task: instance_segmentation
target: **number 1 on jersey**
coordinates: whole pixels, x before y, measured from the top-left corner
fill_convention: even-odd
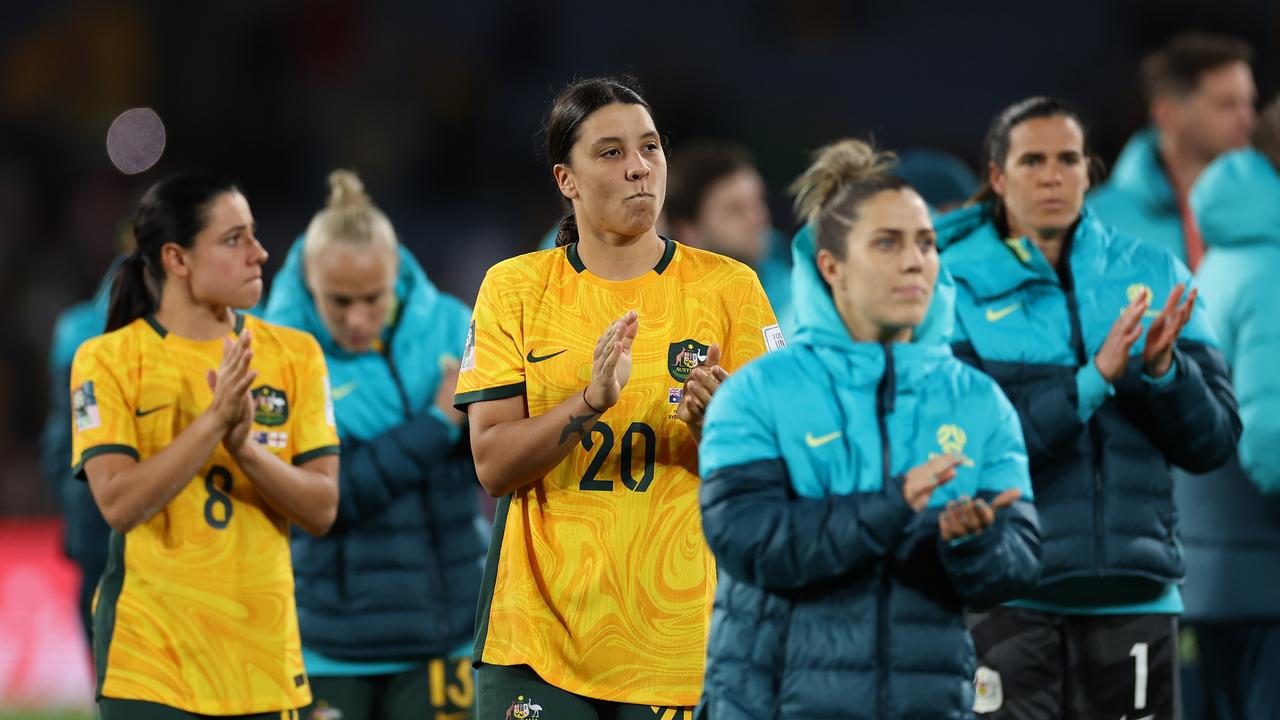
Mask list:
[[[1135,676],[1134,709],[1139,710],[1145,709],[1147,702],[1148,668],[1148,643],[1137,643],[1132,646],[1129,655],[1135,659]]]

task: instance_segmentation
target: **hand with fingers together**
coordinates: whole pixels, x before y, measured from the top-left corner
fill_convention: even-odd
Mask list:
[[[676,417],[687,424],[696,442],[700,441],[704,417],[712,397],[729,374],[727,370],[720,366],[721,352],[718,344],[713,343],[709,346],[706,360],[691,370],[685,382],[682,398],[677,408]]]
[[[974,500],[967,496],[949,501],[937,520],[943,541],[949,541],[963,537],[980,535],[994,523],[997,511],[1006,508],[1022,496],[1019,489],[1009,489],[1000,494],[989,504],[983,499]]]
[[[598,339],[593,352],[592,376],[583,396],[589,406],[598,413],[602,413],[617,404],[622,390],[629,380],[632,369],[632,346],[638,331],[638,312],[629,310],[625,315],[612,323]]]
[[[1113,324],[1101,348],[1094,358],[1095,367],[1106,381],[1113,384],[1121,379],[1126,368],[1130,352],[1134,344],[1141,335],[1142,329],[1141,321],[1149,305],[1149,298],[1145,292],[1134,299]]]
[[[1186,300],[1179,306],[1178,302],[1181,298],[1185,288],[1184,283],[1179,283],[1171,291],[1161,312],[1150,324],[1143,353],[1145,372],[1149,377],[1158,378],[1166,374],[1169,370],[1173,360],[1173,351],[1176,341],[1190,319],[1198,291],[1193,288]]]
[[[245,444],[254,418],[254,412],[250,388],[258,373],[250,368],[253,355],[251,346],[252,336],[250,330],[244,330],[234,343],[228,338],[224,338],[222,363],[217,371],[211,370],[207,372],[207,381],[214,394],[212,403],[206,412],[211,414],[225,430],[222,442],[223,446],[234,455]]]
[[[932,494],[937,488],[955,478],[957,473],[956,468],[968,460],[965,456],[958,454],[944,454],[932,458],[926,462],[909,470],[904,478],[902,492],[905,499],[917,513],[927,507]]]

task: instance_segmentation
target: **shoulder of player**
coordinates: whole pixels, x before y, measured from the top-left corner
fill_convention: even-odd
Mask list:
[[[707,250],[679,244],[676,256],[680,265],[681,275],[690,274],[701,280],[719,278],[729,281],[758,282],[758,275],[751,267],[735,259]]]
[[[141,357],[139,352],[140,334],[144,332],[153,332],[144,319],[140,318],[131,323],[115,330],[92,337],[81,343],[75,353],[73,364],[82,362],[92,357],[108,367],[119,367],[140,361]]]
[[[276,351],[282,351],[290,355],[301,356],[313,354],[322,354],[319,344],[309,332],[269,322],[252,315],[246,316],[245,329],[253,331],[253,346],[259,351],[269,347]]]
[[[565,249],[559,247],[543,250],[538,250],[508,258],[492,265],[486,273],[484,282],[497,281],[505,282],[520,281],[545,280],[551,267],[564,260]]]

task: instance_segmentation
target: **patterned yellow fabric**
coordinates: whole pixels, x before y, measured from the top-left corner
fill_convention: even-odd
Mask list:
[[[194,713],[220,715],[271,712],[301,707],[312,700],[304,672],[295,607],[288,521],[266,503],[220,444],[195,478],[157,514],[123,536],[112,533],[108,566],[100,584],[95,621],[100,696],[155,702]],[[105,453],[125,453],[144,461],[163,449],[213,401],[205,373],[220,366],[223,340],[195,341],[169,334],[151,319],[140,319],[123,328],[86,342],[78,351],[72,369],[73,459],[83,478],[83,461]],[[310,335],[248,317],[241,320],[253,336],[253,367],[259,374],[253,385],[255,420],[250,437],[294,465],[337,450],[338,440],[330,406],[326,366],[319,346]]]
[[[633,371],[619,402],[553,472],[506,498],[495,531],[477,636],[477,655],[483,662],[500,665],[528,664],[550,684],[583,696],[630,704],[695,705],[701,692],[708,620],[715,581],[714,562],[703,539],[697,502],[696,445],[675,413],[683,380],[714,342],[723,348],[722,365],[731,372],[781,341],[773,313],[754,272],[736,261],[667,241],[667,252],[655,270],[629,281],[606,281],[584,269],[573,246],[524,255],[496,265],[488,272],[478,295],[455,400],[459,405],[524,394],[530,416],[541,415],[588,385],[595,341],[611,322],[630,310],[639,312],[639,330],[633,346]]]

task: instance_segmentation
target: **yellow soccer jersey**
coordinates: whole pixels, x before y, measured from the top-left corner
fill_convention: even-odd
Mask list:
[[[155,702],[202,715],[250,714],[299,708],[310,702],[311,694],[304,671],[295,606],[288,521],[268,506],[221,444],[195,478],[155,516],[123,535],[111,533],[108,564],[99,586],[95,615],[95,648],[100,696]],[[212,403],[205,373],[220,366],[223,340],[195,341],[169,334],[153,319],[147,317],[85,343],[77,353],[72,368],[73,461],[82,478],[84,461],[105,453],[123,453],[144,461],[165,447]],[[246,328],[253,332],[253,369],[259,373],[252,389],[255,415],[250,441],[263,444],[282,459],[296,464],[339,451],[324,357],[315,339],[305,333],[240,316],[236,331]]]
[[[782,341],[773,312],[753,270],[733,260],[667,241],[665,255],[653,271],[627,281],[605,281],[584,268],[573,246],[524,255],[493,266],[481,285],[463,358],[455,403],[462,407],[472,402],[524,395],[530,416],[538,416],[587,387],[596,340],[609,324],[630,310],[638,311],[639,327],[632,349],[633,371],[617,405],[606,412],[584,440],[548,475],[501,500],[495,524],[478,619],[476,659],[495,665],[527,664],[552,685],[586,697],[633,704],[695,705],[701,693],[708,622],[715,581],[714,561],[701,533],[696,446],[686,425],[675,416],[684,380],[715,342],[722,348],[722,365],[731,372]]]

